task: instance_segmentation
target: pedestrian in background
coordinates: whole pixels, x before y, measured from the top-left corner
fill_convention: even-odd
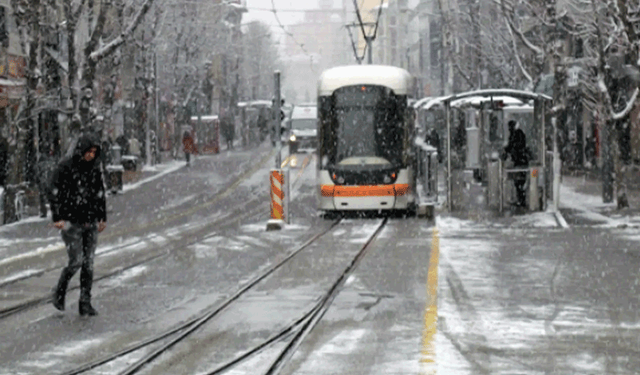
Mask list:
[[[38,186],[39,196],[39,200],[40,218],[46,218],[48,213],[47,205],[48,198],[50,194],[49,190],[51,182],[51,177],[56,164],[54,148],[48,144],[40,155],[36,168],[36,178]]]
[[[141,155],[141,145],[138,139],[134,136],[129,140],[129,154],[136,157],[136,158],[140,159]]]
[[[183,150],[185,154],[186,161],[186,165],[190,167],[190,160],[191,154],[197,154],[197,149],[193,138],[189,132],[185,131],[183,134],[183,140],[182,138],[183,146]]]
[[[100,146],[98,141],[84,135],[78,141],[73,156],[62,161],[55,170],[52,179],[50,194],[50,201],[54,226],[61,230],[61,236],[66,246],[68,257],[68,265],[63,269],[54,293],[53,300],[54,307],[61,311],[65,309],[65,297],[69,282],[76,272],[81,268],[80,280],[81,288],[79,307],[80,316],[94,316],[98,314],[91,304],[91,292],[93,280],[93,267],[95,251],[97,246],[98,234],[106,228],[106,205],[105,190],[98,160],[100,156]]]
[[[9,145],[6,139],[0,134],[0,186],[5,187],[7,174],[9,157],[8,150]]]

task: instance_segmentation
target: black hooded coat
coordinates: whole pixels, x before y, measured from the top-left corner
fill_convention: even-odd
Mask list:
[[[53,221],[55,222],[63,220],[76,224],[90,224],[106,220],[106,200],[102,174],[99,167],[100,153],[100,144],[89,137],[83,136],[79,140],[72,156],[61,161],[52,176],[49,194]],[[90,162],[85,161],[82,156],[94,146],[98,150],[94,159]]]

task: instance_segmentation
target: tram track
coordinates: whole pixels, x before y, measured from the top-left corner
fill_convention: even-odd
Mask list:
[[[219,305],[214,306],[200,314],[169,330],[161,333],[153,337],[132,345],[121,351],[104,357],[62,374],[63,375],[74,375],[86,372],[115,361],[129,354],[149,347],[162,341],[160,345],[123,370],[117,375],[133,375],[138,373],[147,366],[152,364],[155,359],[168,352],[174,346],[188,339],[192,334],[214,318],[261,282],[266,279],[312,244],[341,224],[342,219],[337,219],[323,231],[317,233],[303,244],[247,283]],[[219,375],[251,358],[275,343],[292,337],[264,374],[269,375],[279,374],[289,362],[296,351],[312,330],[318,325],[349,277],[355,270],[360,262],[366,255],[372,244],[386,225],[389,220],[385,218],[377,227],[348,263],[344,269],[332,283],[325,293],[317,298],[316,302],[298,318],[287,324],[281,329],[256,345],[248,349],[241,354],[206,373],[208,375]]]
[[[268,213],[268,208],[260,207],[267,203],[264,199],[256,198],[247,202],[227,215],[209,222],[205,225],[195,228],[195,230],[182,232],[180,238],[171,240],[167,243],[156,245],[149,251],[150,255],[125,266],[119,268],[95,278],[93,282],[98,282],[115,277],[131,269],[170,255],[173,251],[193,245],[215,235],[220,231],[234,226],[243,220],[262,214]],[[7,308],[0,309],[0,320],[39,306],[50,303],[52,299],[51,295],[34,298]],[[47,273],[62,269],[65,264],[57,264],[24,277],[16,279],[0,284],[0,288],[6,287],[15,283],[37,277],[41,277]],[[255,167],[256,170],[233,183],[228,189],[218,195],[218,200],[224,197],[219,195],[227,193],[260,169]],[[113,248],[99,255],[103,257],[124,249],[133,244],[125,244]],[[78,290],[80,286],[70,286],[69,291]],[[298,181],[303,174],[299,173],[294,182]],[[184,238],[190,239],[184,243]],[[198,205],[198,209],[203,208]],[[252,207],[254,209],[246,209]]]
[[[158,245],[153,249],[147,252],[149,255],[124,266],[115,269],[103,275],[94,278],[95,283],[116,277],[129,270],[156,260],[170,255],[175,250],[193,245],[217,234],[218,231],[211,232],[213,227],[219,230],[234,226],[239,222],[259,214],[264,214],[266,211],[261,207],[256,209],[238,213],[230,222],[226,216],[224,219],[212,222],[194,232],[185,233],[181,238],[172,240],[165,244]],[[10,307],[6,308],[0,310],[0,320],[4,319],[21,312],[49,303],[53,300],[50,294],[45,296],[37,297]],[[64,266],[59,266],[55,267],[51,267],[47,272],[52,272],[60,269]],[[68,291],[79,289],[79,286],[70,286]],[[186,237],[191,239],[183,243],[182,239]],[[260,200],[255,200],[250,202],[258,204]]]
[[[199,204],[177,210],[173,213],[168,215],[164,215],[160,218],[144,223],[138,223],[124,228],[106,232],[100,236],[100,241],[103,243],[116,239],[128,236],[138,231],[153,230],[161,227],[170,223],[205,210],[232,194],[239,185],[247,180],[254,174],[264,167],[269,160],[273,157],[274,152],[269,152],[252,167],[240,174],[229,184],[210,198]],[[15,282],[35,277],[41,276],[43,272],[38,272],[19,278],[5,282],[0,283],[0,288]],[[61,244],[47,251],[50,253],[64,250],[65,246]],[[30,256],[25,255],[21,257],[21,260],[42,256],[38,252]],[[10,263],[0,260],[0,264],[4,263],[3,267]]]
[[[170,337],[171,339],[152,351],[120,373],[118,375],[130,375],[136,373],[159,356],[166,352],[172,347],[185,339],[191,334],[218,315],[262,281],[286,264],[321,237],[328,233],[339,224],[340,220],[335,220],[331,225],[314,235],[305,242],[249,281],[221,303],[206,309],[201,313],[177,326],[150,338],[131,345],[121,351],[109,355],[66,372],[61,375],[72,375],[81,374],[103,365],[117,360],[128,354],[147,347]]]

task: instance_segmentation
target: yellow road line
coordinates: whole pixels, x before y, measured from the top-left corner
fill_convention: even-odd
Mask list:
[[[438,278],[439,248],[439,234],[437,228],[434,228],[432,236],[431,251],[427,280],[427,299],[424,314],[424,323],[422,339],[421,356],[420,360],[421,364],[421,375],[432,374],[436,374],[437,370],[436,368],[435,337],[437,330],[437,300]]]
[[[295,179],[296,182],[299,179],[310,162],[311,158],[311,155],[307,155],[304,160],[300,170],[298,174]]]

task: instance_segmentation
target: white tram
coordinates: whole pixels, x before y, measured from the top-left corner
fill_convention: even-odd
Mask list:
[[[406,70],[390,66],[358,65],[333,68],[325,71],[319,79],[318,88],[318,143],[317,185],[318,209],[325,212],[342,211],[364,211],[368,210],[383,211],[399,210],[412,213],[416,209],[415,169],[412,149],[414,132],[414,112],[408,104],[409,97],[413,94],[414,79]]]

